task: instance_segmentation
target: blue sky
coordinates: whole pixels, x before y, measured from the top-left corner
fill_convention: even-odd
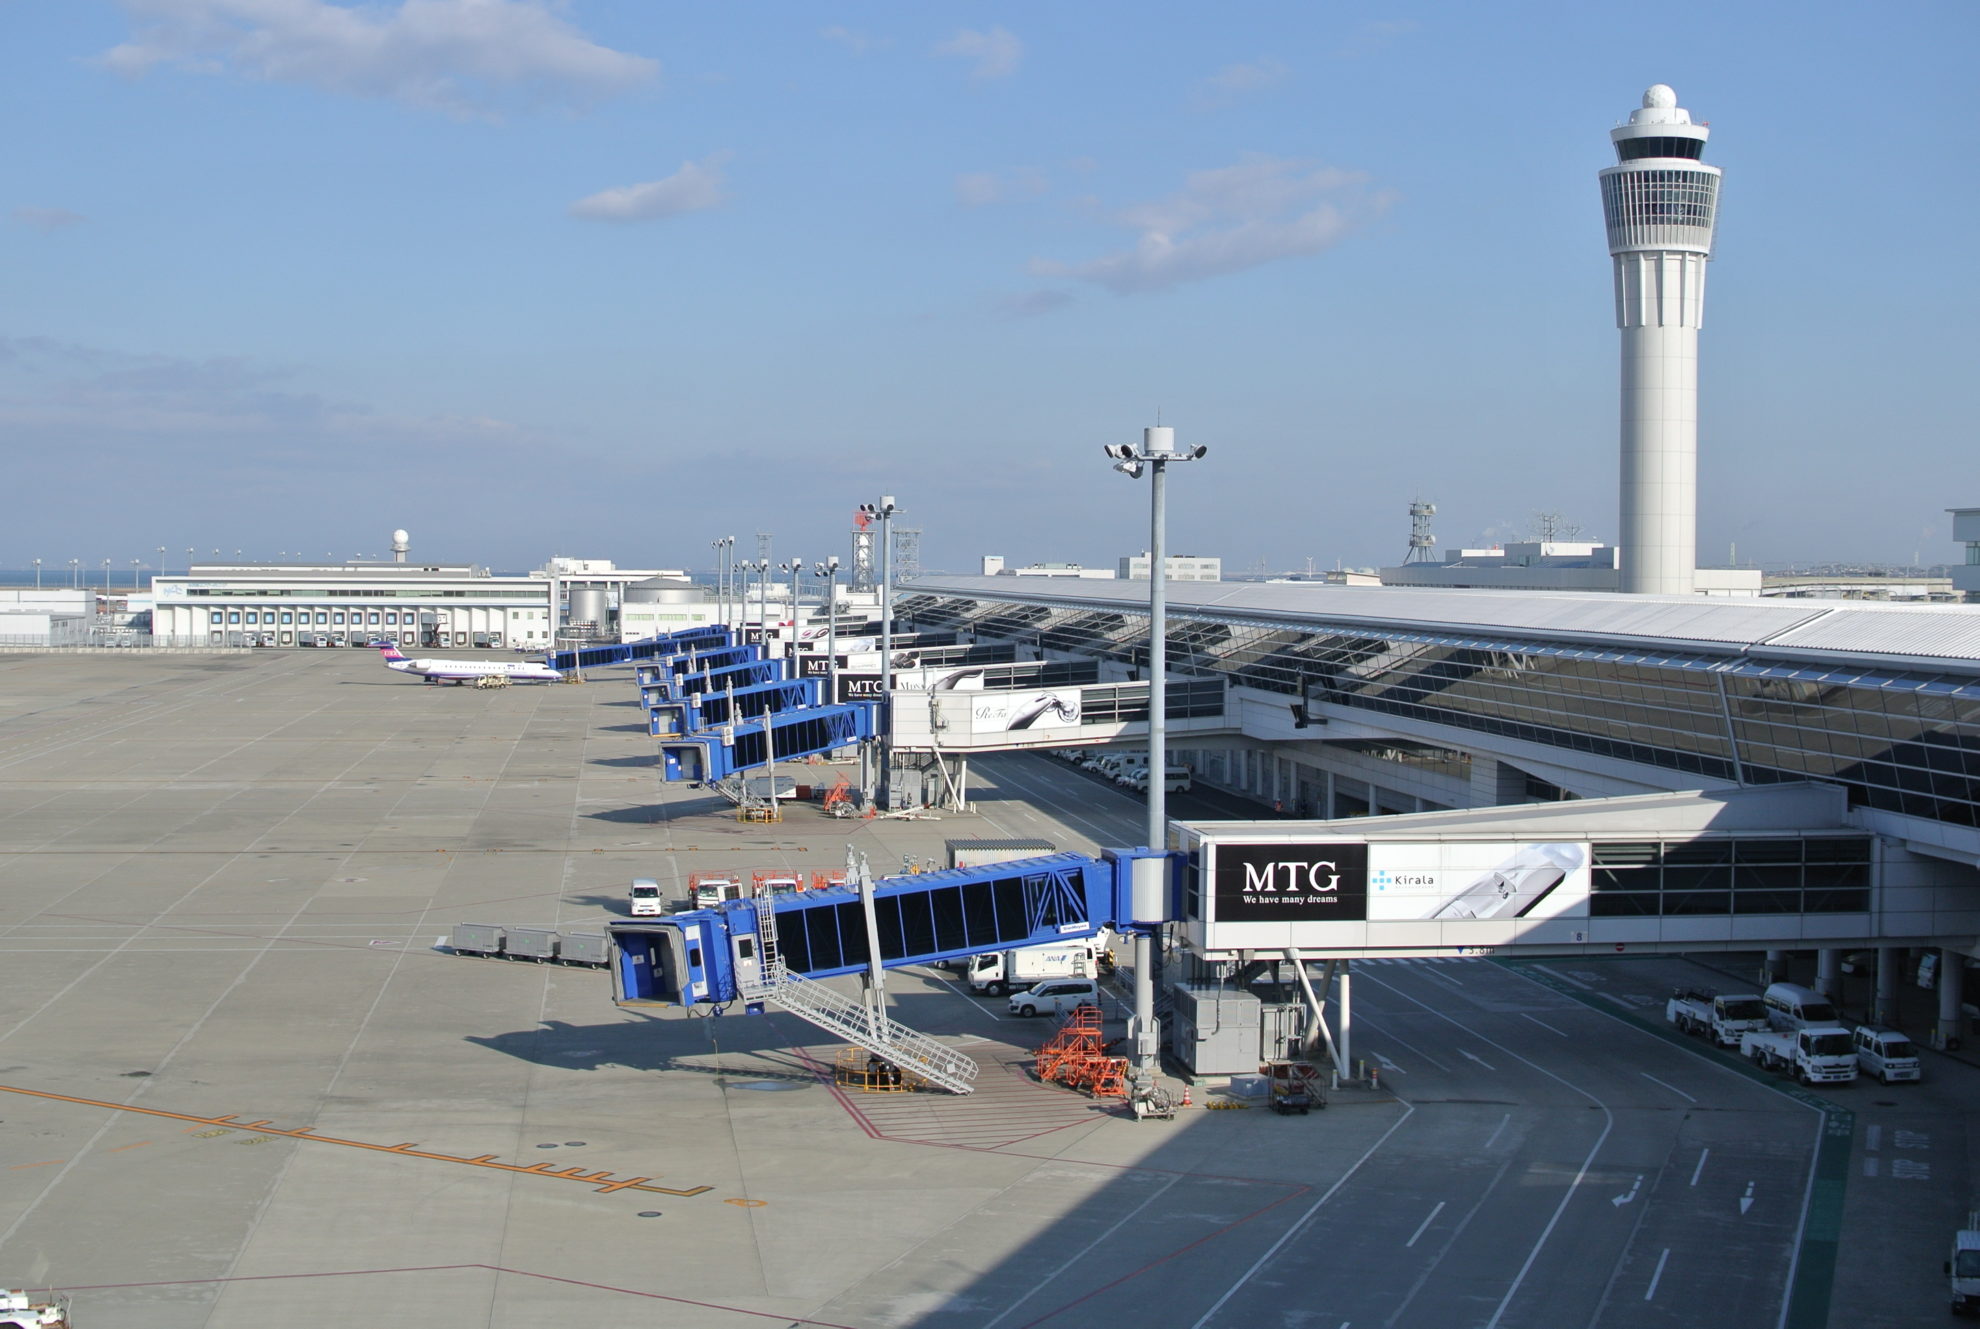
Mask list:
[[[1595,173],[1613,160],[1605,133],[1658,81],[1714,131],[1706,157],[1727,172],[1702,342],[1700,550],[1706,560],[1952,560],[1946,506],[1980,503],[1971,457],[1975,287],[1974,5],[1751,4],[1670,9],[1558,4],[667,5],[639,0],[391,0],[359,6],[316,0],[0,0],[0,430],[15,495],[0,567],[202,550],[375,554],[402,524],[422,554],[524,568],[554,553],[702,567],[716,536],[772,531],[778,556],[844,554],[854,505],[892,492],[933,567],[972,571],[979,554],[1103,564],[1145,545],[1146,490],[1112,473],[1098,449],[1161,419],[1211,452],[1172,484],[1171,548],[1274,569],[1399,562],[1412,497],[1436,501],[1444,546],[1522,537],[1537,511],[1565,513],[1591,539],[1615,536],[1616,338]]]

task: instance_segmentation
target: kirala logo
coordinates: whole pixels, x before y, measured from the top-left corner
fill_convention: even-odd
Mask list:
[[[1438,884],[1434,873],[1394,873],[1384,870],[1374,872],[1371,879],[1373,885],[1378,889],[1394,886],[1403,887],[1433,887]]]

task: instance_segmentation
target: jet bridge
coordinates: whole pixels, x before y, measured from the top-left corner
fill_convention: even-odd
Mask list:
[[[658,737],[690,734],[736,720],[755,717],[767,713],[819,706],[822,699],[822,682],[816,679],[793,679],[687,694],[672,700],[646,700],[646,688],[641,693],[649,718],[649,733]]]
[[[1139,859],[1167,859],[1162,885],[1170,899],[1164,912],[1173,914],[1181,872],[1179,856],[1143,849],[1109,849],[1098,859],[1071,853],[882,879],[872,886],[882,968],[962,960],[978,954],[1098,935],[1103,929],[1132,927],[1132,864]],[[858,888],[845,886],[744,901],[653,919],[608,923],[616,999],[619,1005],[721,1005],[745,996],[760,976],[755,968],[765,950],[765,928],[785,970],[802,978],[817,979],[864,972],[871,957]]]
[[[674,677],[668,671],[641,666],[640,692],[643,705],[649,708],[662,702],[677,700],[685,696],[760,685],[784,680],[786,676],[786,661],[759,659]]]
[[[849,703],[764,714],[713,729],[671,738],[661,744],[662,779],[669,781],[717,782],[737,772],[779,760],[831,752],[875,737],[874,705],[866,703]],[[781,662],[768,661],[735,668],[781,667]]]
[[[561,671],[619,664],[678,654],[689,648],[711,649],[729,645],[731,640],[730,630],[722,626],[710,625],[632,642],[607,644],[545,653],[545,663]]]

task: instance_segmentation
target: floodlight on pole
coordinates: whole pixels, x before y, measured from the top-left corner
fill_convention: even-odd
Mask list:
[[[1149,705],[1149,742],[1147,788],[1147,844],[1156,852],[1166,848],[1166,473],[1169,463],[1200,460],[1208,450],[1203,446],[1177,451],[1172,427],[1145,427],[1141,449],[1125,444],[1103,446],[1103,453],[1116,462],[1115,469],[1134,479],[1146,471],[1151,475],[1149,636],[1148,657]],[[1133,1028],[1135,1075],[1139,1088],[1149,1087],[1157,1067],[1160,1043],[1156,1015],[1155,985],[1156,933],[1168,920],[1166,859],[1138,860],[1134,870],[1131,914],[1136,927],[1134,945],[1135,1012]]]
[[[881,758],[879,785],[885,803],[891,804],[892,657],[892,553],[891,522],[898,509],[893,495],[883,495],[876,503],[860,505],[860,513],[879,521],[881,528],[882,590],[880,606],[882,623],[880,692],[881,696],[880,754]]]
[[[835,704],[840,700],[837,694],[836,675],[837,666],[836,653],[836,577],[840,567],[840,560],[836,555],[814,564],[813,575],[826,579],[825,609],[828,622],[828,652],[826,692],[826,704]]]

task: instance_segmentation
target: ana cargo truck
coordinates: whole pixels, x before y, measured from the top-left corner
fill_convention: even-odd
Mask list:
[[[1104,948],[1104,938],[1087,938],[1078,940],[982,954],[970,958],[967,983],[974,992],[996,996],[1024,989],[1048,980],[1096,976],[1100,968],[1099,955]]]
[[[1741,1035],[1741,1055],[1764,1069],[1790,1074],[1802,1084],[1832,1084],[1851,1083],[1857,1078],[1858,1064],[1850,1033],[1839,1026],[1813,1026],[1789,1032],[1749,1032]]]
[[[1667,1002],[1666,1019],[1681,1032],[1695,1036],[1708,1035],[1720,1046],[1731,1048],[1739,1046],[1743,1034],[1768,1030],[1769,1024],[1766,1009],[1759,994],[1740,994],[1720,995],[1698,989],[1678,988]]]
[[[745,898],[745,889],[739,874],[727,872],[700,872],[690,874],[689,888],[692,907],[696,909],[712,908],[724,902]]]

